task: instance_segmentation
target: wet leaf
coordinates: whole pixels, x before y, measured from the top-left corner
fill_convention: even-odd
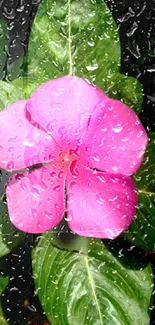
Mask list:
[[[135,183],[138,190],[138,206],[136,214],[134,219],[131,225],[124,235],[126,237],[136,245],[147,250],[151,251],[155,251],[155,161],[154,157],[155,139],[155,133],[149,133],[149,140],[147,148],[143,162],[141,167],[138,171],[133,178]]]
[[[1,93],[0,100],[0,111],[8,105],[16,101],[21,99],[22,93],[20,88],[14,86],[14,84],[10,82],[0,81],[0,95]]]
[[[26,79],[22,78],[18,78],[11,82],[0,81],[0,92],[1,96],[0,97],[0,110],[4,109],[6,106],[18,100],[25,99],[29,98],[33,92],[37,87],[38,86],[34,83],[29,83]]]
[[[66,1],[50,2],[43,0],[35,19],[30,37],[28,56],[28,61],[24,63],[27,77],[17,79],[12,82],[0,83],[0,88],[2,95],[0,102],[0,109],[17,100],[27,98],[31,95],[33,90],[39,85],[47,80],[59,77],[71,73],[86,79],[97,85],[106,92],[108,96],[121,100],[132,108],[138,113],[140,110],[143,96],[141,84],[135,78],[125,76],[119,73],[120,69],[120,46],[118,30],[113,18],[109,10],[103,1],[92,1],[88,0],[81,3],[74,1],[69,5]],[[16,62],[9,66],[7,73],[7,79],[13,79],[17,77],[20,72],[18,74],[19,67],[23,58],[19,58]]]
[[[14,63],[13,61],[10,65],[7,61],[7,71],[5,80],[10,81],[12,81],[16,79],[21,77],[23,74],[23,65],[24,57],[19,57]]]
[[[149,311],[150,303],[153,287],[152,275],[150,266],[145,264],[143,266],[137,262],[133,261],[133,256],[130,258],[122,256],[117,252],[113,253],[99,240],[93,240],[89,239],[86,245],[84,245],[84,251],[76,251],[72,252],[61,249],[54,245],[52,241],[53,236],[51,231],[43,235],[39,243],[33,252],[33,271],[35,283],[39,298],[50,322],[56,325],[76,325],[80,324],[99,325],[149,325]],[[87,244],[87,252],[85,249]]]
[[[103,80],[107,74],[119,71],[120,63],[120,46],[117,28],[115,23],[109,10],[103,1],[89,1],[91,0],[73,1],[60,0],[55,2],[47,1],[43,1],[39,9],[33,25],[29,43],[28,58],[28,75],[32,80],[36,79],[41,83],[50,79],[56,78],[66,74],[74,74],[84,78],[88,78],[91,83],[93,82],[99,86],[103,84]]]
[[[138,114],[141,110],[143,99],[143,88],[140,82],[133,77],[123,76],[125,75],[118,73],[116,73],[111,76],[107,76],[107,77],[104,82],[103,88],[108,96],[112,98],[120,100],[125,104],[130,107]]]
[[[0,276],[0,296],[6,287],[8,283],[8,279],[9,281],[8,277]],[[1,300],[0,303],[0,324],[3,325],[7,325],[8,323],[5,318],[3,312],[1,304]]]
[[[24,240],[25,236],[25,233],[18,230],[13,226],[9,219],[7,208],[6,204],[4,204],[0,199],[0,257],[1,257],[9,253]]]
[[[5,77],[5,73],[4,69],[5,67],[7,56],[7,49],[6,51],[8,43],[7,34],[8,34],[7,31],[7,23],[4,19],[0,18],[0,79],[3,79]]]
[[[61,0],[53,2],[44,0],[41,4],[33,24],[30,38],[28,51],[27,74],[28,80],[34,81],[39,85],[47,80],[60,77],[67,74],[72,74],[86,79],[98,86],[107,93],[110,97],[120,99],[126,104],[130,106],[139,113],[142,102],[142,88],[139,82],[135,79],[130,77],[124,76],[119,73],[120,69],[120,45],[118,29],[110,11],[103,0],[95,1],[88,0],[86,1],[68,1]]]

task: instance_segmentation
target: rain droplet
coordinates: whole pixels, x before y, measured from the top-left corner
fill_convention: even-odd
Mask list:
[[[35,217],[37,217],[37,210],[35,209],[31,209],[31,210],[33,217],[37,218]]]
[[[58,191],[56,192],[60,191],[60,186],[56,185],[58,186],[53,187],[53,191]]]
[[[21,182],[20,187],[23,191],[27,191],[27,185],[26,187],[25,183]]]
[[[12,143],[16,143],[18,141],[18,137],[16,136],[14,137],[9,139],[9,142]]]
[[[93,66],[86,66],[86,69],[89,71],[93,71],[98,69],[98,64],[97,64]]]
[[[50,220],[54,217],[53,216],[51,213],[47,212],[45,212],[45,217]]]
[[[39,197],[39,190],[37,188],[33,188],[31,192],[32,196],[35,198]]]
[[[98,153],[96,152],[94,153],[93,153],[92,157],[96,162],[100,161],[100,158]]]
[[[53,133],[53,126],[52,128],[53,124],[52,122],[49,122],[46,126],[47,131],[51,132],[52,131]]]
[[[65,127],[63,125],[62,127],[58,129],[58,132],[61,136],[65,134]]]
[[[13,152],[14,151],[14,147],[10,147],[8,150],[8,152]]]
[[[73,201],[74,197],[73,193],[68,193],[67,197],[67,201],[71,203]]]
[[[76,188],[77,186],[77,182],[76,181],[72,181],[70,184],[70,188],[73,189],[71,188]]]
[[[122,131],[123,127],[122,126],[118,126],[114,128],[113,126],[112,130],[116,133],[120,133]]]
[[[14,163],[15,162],[11,161],[7,163],[6,169],[11,170],[15,169],[14,168]]]
[[[58,173],[58,177],[61,179],[63,176],[63,171],[61,171]]]
[[[50,177],[54,178],[57,174],[56,175],[56,171],[55,173],[54,171],[50,173]]]

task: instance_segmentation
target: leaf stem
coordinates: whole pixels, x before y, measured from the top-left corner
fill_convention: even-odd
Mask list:
[[[91,274],[90,268],[89,265],[87,256],[85,254],[84,260],[85,258],[85,263],[87,271],[89,281],[90,281],[91,288],[92,290],[92,294],[94,298],[96,305],[97,310],[99,315],[100,324],[103,325],[102,317],[102,313],[101,312],[100,307],[97,296],[95,290],[95,286],[93,278]]]

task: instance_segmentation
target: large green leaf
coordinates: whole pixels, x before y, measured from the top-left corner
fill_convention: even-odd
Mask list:
[[[100,87],[111,97],[121,100],[126,104],[134,109],[138,113],[141,108],[143,96],[142,87],[140,83],[132,77],[125,76],[119,73],[120,67],[120,48],[119,37],[117,27],[108,8],[102,0],[98,1],[72,1],[72,3],[65,1],[50,2],[43,0],[35,19],[30,36],[30,41],[28,55],[28,61],[24,65],[27,72],[25,78],[21,78],[11,81],[21,74],[21,62],[23,62],[23,58],[21,58],[11,65],[7,66],[7,79],[11,82],[0,82],[0,89],[1,93],[0,104],[0,109],[17,100],[27,98],[31,95],[33,90],[42,83],[50,79],[62,76],[69,73],[73,73],[94,83]],[[6,42],[6,33],[3,33],[3,43]]]
[[[8,38],[7,25],[6,21],[2,18],[0,18],[0,79],[3,79],[5,76],[5,67],[7,56],[7,52]]]
[[[55,246],[52,241],[52,233],[49,232],[43,235],[39,243],[33,251],[33,271],[36,288],[40,300],[47,316],[51,324],[60,325],[149,325],[150,303],[153,287],[153,282],[151,269],[149,265],[142,265],[135,261],[133,256],[129,258],[123,256],[118,252],[113,253],[99,240],[90,240],[88,245],[87,239],[85,239],[87,244],[87,250],[75,251],[66,251]],[[82,241],[85,249],[86,246]]]
[[[29,59],[28,74],[32,74],[32,78],[41,79],[41,82],[67,74],[74,74],[79,76],[88,78],[90,82],[94,82],[100,86],[103,82],[102,80],[107,74],[119,71],[120,63],[120,47],[118,33],[116,25],[108,8],[102,0],[95,1],[87,0],[78,0],[71,1],[64,0],[52,1],[44,0],[41,4],[34,22],[31,33],[28,54]]]
[[[8,277],[0,276],[0,297],[2,293],[6,287],[8,283]],[[1,296],[0,298],[0,325],[7,325],[8,323],[5,318],[3,312],[1,304]]]
[[[23,241],[25,237],[25,233],[17,230],[12,224],[9,219],[6,203],[5,205],[0,199],[0,257],[1,257],[7,254],[11,251]]]
[[[155,133],[149,133],[149,140],[147,148],[143,162],[140,168],[133,178],[136,184],[138,192],[138,206],[137,210],[136,215],[131,225],[124,235],[126,237],[136,245],[140,246],[140,247],[151,251],[155,251],[155,160],[154,156],[155,142]]]
[[[39,85],[47,80],[60,77],[66,74],[72,74],[87,79],[101,88],[110,96],[121,100],[138,112],[140,110],[142,102],[142,88],[139,82],[133,78],[125,76],[119,73],[120,69],[120,44],[118,30],[112,15],[103,0],[65,0],[51,1],[45,0],[42,1],[33,24],[30,38],[28,51],[27,74],[27,79],[34,82]]]

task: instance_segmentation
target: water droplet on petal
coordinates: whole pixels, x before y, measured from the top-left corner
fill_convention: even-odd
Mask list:
[[[73,193],[68,193],[67,197],[67,201],[71,203],[73,201],[74,197]]]
[[[9,139],[8,141],[11,143],[16,143],[18,141],[18,137],[16,136],[14,137]]]
[[[14,147],[10,147],[8,150],[8,152],[13,152],[14,151]]]
[[[31,209],[32,215],[32,216],[36,218],[37,216],[37,209]]]
[[[60,191],[60,186],[56,185],[58,186],[54,186],[53,189],[53,191],[58,191],[56,192]]]
[[[92,157],[96,162],[100,161],[100,158],[98,153],[96,152],[94,152],[92,156]]]
[[[27,191],[27,185],[26,187],[25,183],[21,182],[20,187],[23,191]]]
[[[53,123],[51,122],[49,122],[46,126],[47,131],[52,132],[53,132]]]
[[[31,194],[34,198],[38,198],[39,196],[39,190],[37,188],[33,188],[31,192]]]
[[[55,173],[54,171],[50,173],[50,177],[54,178],[56,175],[56,171]]]
[[[72,181],[70,184],[70,188],[73,189],[71,188],[76,188],[77,186],[77,182],[76,181]]]
[[[54,217],[53,216],[51,213],[47,212],[45,212],[45,217],[50,220]]]
[[[22,226],[23,228],[24,223],[23,222],[19,222],[18,224],[19,230]]]
[[[56,202],[54,206],[57,210],[59,207],[59,206]]]
[[[63,176],[63,171],[61,171],[58,173],[58,177],[61,179]]]
[[[58,129],[58,131],[59,135],[63,136],[65,134],[65,130],[66,131],[64,126],[62,126],[62,127]]]
[[[122,126],[118,126],[114,128],[111,129],[116,133],[120,133],[123,129],[123,127]]]
[[[9,170],[13,170],[14,168],[14,163],[15,162],[11,161],[7,163],[6,169]]]

